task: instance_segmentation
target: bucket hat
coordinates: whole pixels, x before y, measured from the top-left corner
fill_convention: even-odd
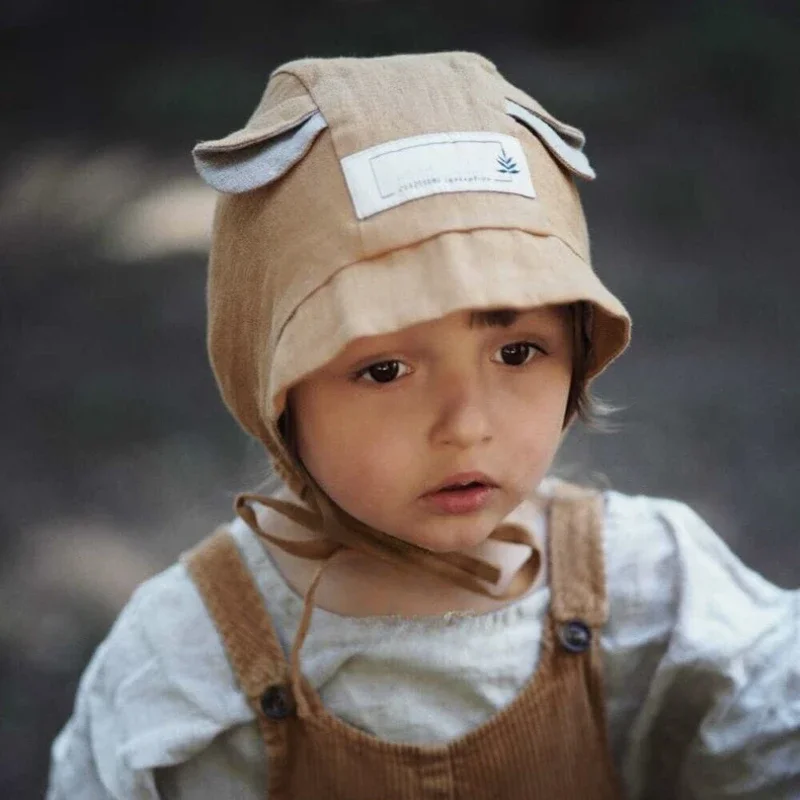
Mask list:
[[[307,507],[252,495],[237,497],[237,512],[261,535],[296,555],[325,559],[341,548],[352,548],[392,560],[411,561],[485,594],[477,578],[494,582],[497,568],[459,554],[433,554],[366,526],[332,503],[288,447],[277,428],[290,387],[329,361],[355,338],[388,333],[464,309],[519,308],[583,302],[591,308],[589,381],[628,346],[630,315],[592,270],[588,234],[575,180],[596,177],[584,151],[584,133],[554,117],[530,96],[507,81],[490,61],[474,53],[455,52],[368,58],[306,59],[286,63],[272,73],[260,103],[244,127],[220,139],[200,142],[192,151],[198,174],[220,193],[214,218],[207,293],[209,357],[225,403],[241,425],[269,449],[276,471]],[[323,542],[290,544],[261,531],[251,505],[257,498],[325,536]],[[514,526],[501,527],[491,536],[519,542],[526,538]],[[518,595],[530,578],[533,558],[509,592]]]

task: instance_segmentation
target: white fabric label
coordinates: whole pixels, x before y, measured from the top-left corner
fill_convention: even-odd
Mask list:
[[[512,193],[532,198],[536,196],[525,156],[520,142],[512,136],[493,132],[453,132],[421,135],[392,141],[357,152],[340,160],[358,218],[363,219],[414,199],[436,194],[471,191]]]

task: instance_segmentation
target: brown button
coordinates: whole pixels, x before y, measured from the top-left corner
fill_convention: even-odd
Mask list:
[[[592,632],[588,625],[580,620],[571,620],[561,625],[558,632],[559,639],[563,647],[568,651],[572,653],[581,653],[585,651],[590,647],[592,638]]]
[[[289,690],[285,685],[277,684],[268,687],[264,692],[261,698],[260,704],[263,712],[269,719],[276,720],[281,720],[291,715],[294,711],[294,705],[293,698]]]

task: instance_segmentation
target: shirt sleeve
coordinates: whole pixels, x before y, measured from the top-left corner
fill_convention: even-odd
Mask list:
[[[118,699],[128,680],[140,676],[152,666],[152,661],[134,624],[137,597],[135,593],[129,604],[123,610],[105,640],[97,649],[81,678],[72,715],[52,745],[49,782],[46,800],[159,800],[152,775],[131,769],[124,751],[125,727],[117,710]]]
[[[201,798],[248,800],[264,800],[267,796],[267,767],[262,738],[256,723],[252,722],[223,731],[201,752],[189,759],[175,765],[156,769],[154,773],[156,784],[162,800],[197,800]]]
[[[72,797],[78,800],[107,800],[113,796],[104,785],[92,749],[89,715],[86,699],[87,694],[97,680],[97,674],[102,668],[103,650],[102,645],[97,651],[82,677],[73,714],[52,745],[51,762],[47,800],[67,800]]]
[[[81,680],[71,718],[53,743],[48,800],[150,800],[185,797],[195,800],[250,796],[239,790],[246,780],[265,791],[263,756],[253,714],[232,673],[216,629],[197,590],[182,564],[178,563],[139,586],[92,659]]]
[[[609,628],[620,652],[629,646],[627,655],[644,675],[644,688],[637,698],[635,676],[631,676],[635,706],[622,745],[623,772],[632,798],[678,798],[682,800],[798,800],[800,792],[800,593],[777,588],[742,563],[717,535],[687,506],[671,501],[650,501],[651,520],[646,537],[636,530],[627,530],[628,567],[612,572],[612,579],[629,578],[628,585],[610,586],[611,612],[619,617]],[[617,683],[616,694],[625,691]]]

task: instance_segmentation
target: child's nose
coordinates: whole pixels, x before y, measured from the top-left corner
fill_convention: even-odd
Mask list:
[[[468,448],[492,439],[491,416],[488,397],[478,381],[453,376],[447,381],[440,394],[436,417],[431,436],[435,443],[456,446],[462,448]]]

